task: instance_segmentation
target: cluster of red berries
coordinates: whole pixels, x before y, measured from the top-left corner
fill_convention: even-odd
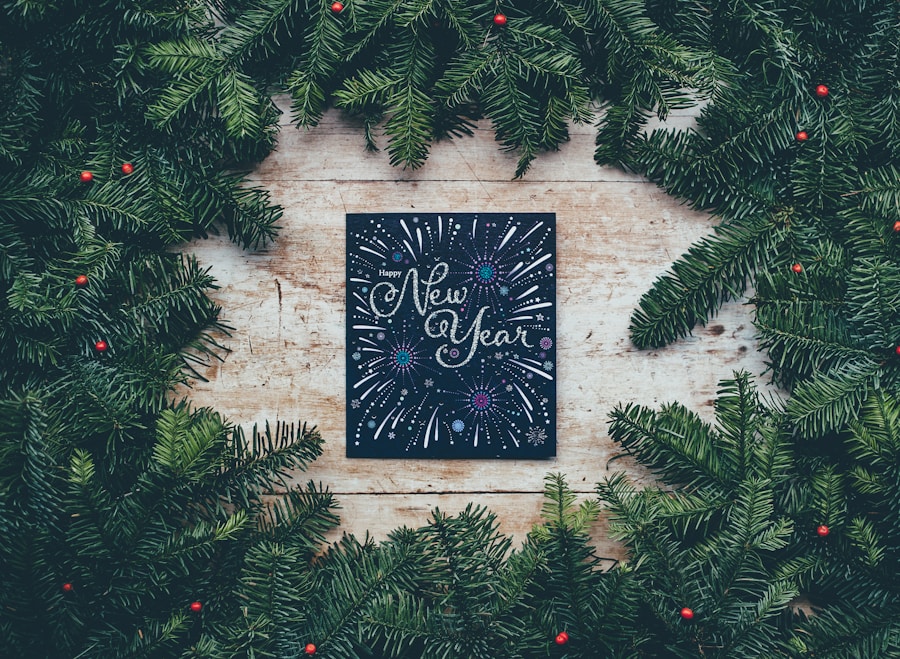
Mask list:
[[[94,176],[92,172],[88,170],[85,170],[80,173],[79,177],[82,182],[87,183],[91,182],[93,180]],[[132,174],[134,171],[134,167],[132,163],[126,162],[121,165],[121,170],[123,174],[128,175]]]
[[[829,96],[829,89],[825,84],[820,84],[815,87],[815,95],[819,98],[825,98]],[[796,140],[799,142],[803,142],[809,140],[809,134],[804,130],[800,130],[795,135]]]

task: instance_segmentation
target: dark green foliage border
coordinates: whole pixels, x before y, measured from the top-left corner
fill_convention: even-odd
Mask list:
[[[7,656],[56,657],[857,657],[900,657],[900,267],[900,5],[880,0],[508,0],[317,0],[3,0],[0,5],[0,560],[0,645]],[[381,125],[392,165],[422,166],[434,140],[465,136],[479,117],[489,119],[501,148],[518,154],[512,177],[523,177],[535,157],[566,142],[571,122],[596,125],[596,161],[638,171],[684,202],[718,218],[715,232],[692,246],[644,295],[632,319],[632,339],[639,348],[664,346],[706,322],[727,299],[746,299],[775,382],[790,394],[786,402],[763,400],[746,373],[722,382],[712,424],[673,401],[656,410],[628,402],[610,412],[610,437],[658,475],[659,486],[639,489],[618,475],[597,484],[597,497],[579,504],[561,475],[547,476],[543,522],[514,550],[489,511],[473,504],[455,516],[436,509],[427,527],[397,530],[382,544],[347,536],[327,547],[323,538],[339,524],[333,495],[322,484],[289,485],[321,452],[322,437],[304,425],[267,427],[245,434],[215,412],[172,397],[200,365],[222,357],[220,309],[208,298],[214,279],[177,248],[187,240],[223,230],[242,248],[255,249],[276,238],[281,209],[242,175],[276,145],[278,115],[271,94],[287,92],[295,125],[312,128],[330,105],[357,117],[368,149]],[[587,532],[601,514],[629,555],[622,563],[597,557]],[[645,131],[648,118],[700,104],[696,128]]]

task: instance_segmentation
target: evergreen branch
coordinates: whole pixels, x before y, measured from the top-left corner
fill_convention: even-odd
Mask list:
[[[371,9],[361,14],[356,43],[349,51],[346,56],[346,60],[352,60],[371,45],[382,32],[391,24],[393,19],[397,14],[405,0],[382,0],[374,4]]]
[[[884,470],[895,467],[897,457],[900,453],[900,402],[895,398],[887,395],[882,389],[868,397],[863,405],[860,417],[849,424],[852,431],[849,450],[855,461],[864,464]]]
[[[451,106],[458,106],[466,102],[476,95],[479,89],[486,85],[485,80],[496,70],[497,62],[500,57],[500,51],[494,47],[461,52],[449,63],[440,79],[436,81],[434,89],[438,97]]]
[[[741,295],[745,289],[749,275],[754,269],[768,260],[780,236],[776,229],[775,218],[757,215],[741,225],[725,224],[718,227],[716,236],[702,239],[672,265],[671,272],[657,279],[652,289],[643,295],[632,317],[630,328],[632,339],[639,348],[660,347],[690,333],[696,323],[705,324],[712,313],[727,300]]]
[[[263,130],[263,122],[259,109],[261,101],[256,90],[253,86],[249,77],[234,70],[230,70],[222,74],[217,81],[217,89],[219,96],[219,109],[229,135],[234,138],[260,138]]]
[[[826,525],[835,525],[842,524],[847,511],[847,506],[844,496],[844,476],[836,471],[833,465],[825,465],[815,472],[809,482],[809,486],[811,498],[810,507],[815,512],[816,518]]]
[[[795,424],[802,435],[808,438],[820,436],[830,431],[839,429],[855,417],[862,403],[873,389],[878,388],[882,370],[881,365],[867,358],[847,363],[837,373],[826,373],[814,376],[809,380],[798,384],[786,406],[787,418]]]
[[[723,460],[716,449],[718,441],[715,432],[695,414],[678,403],[665,405],[659,413],[649,409],[631,404],[617,406],[610,415],[609,436],[649,468],[661,474],[668,482],[681,483],[693,489],[699,488],[708,489],[722,488],[727,492],[733,485],[734,474],[729,471],[729,464]]]
[[[870,351],[876,353],[889,350],[900,341],[900,333],[895,326],[895,320],[900,314],[900,293],[895,288],[900,285],[900,268],[896,262],[892,262],[881,257],[871,259],[859,259],[850,269],[846,294],[847,322],[859,343]]]
[[[430,107],[430,99],[420,90],[411,85],[407,84],[390,98],[389,102],[391,115],[385,124],[385,131],[390,137],[388,150],[391,164],[415,169],[423,165],[427,157],[432,132],[433,113]]]
[[[360,111],[371,105],[383,105],[397,87],[403,80],[402,76],[392,71],[380,71],[362,70],[355,79],[347,79],[341,89],[334,91],[338,106],[351,110]]]
[[[802,650],[802,656],[830,659],[866,659],[874,657],[887,657],[900,653],[900,619],[897,607],[858,607],[856,602],[839,603],[806,621],[795,639],[796,643]]]
[[[212,98],[220,71],[210,72],[191,71],[183,74],[169,83],[161,92],[156,101],[147,108],[147,117],[149,121],[162,128],[169,126],[179,117],[190,111],[196,111],[201,101]]]
[[[336,656],[355,656],[360,622],[377,633],[390,633],[391,617],[390,608],[379,606],[388,596],[395,605],[413,606],[414,601],[401,593],[415,593],[420,579],[424,581],[434,568],[424,561],[418,532],[402,531],[394,534],[391,540],[374,549],[369,545],[360,545],[354,538],[345,536],[341,543],[330,549],[317,564],[315,597],[311,599],[308,617],[315,637],[322,639],[320,647]],[[415,630],[416,626],[409,618],[405,618],[405,624]],[[385,624],[381,627],[382,614]]]
[[[189,35],[180,40],[148,44],[145,49],[144,55],[149,66],[164,73],[175,76],[182,76],[188,73],[202,73],[204,69],[217,61],[219,54],[213,42],[201,38],[197,35]]]
[[[57,523],[56,516],[61,504],[58,493],[59,486],[53,453],[54,439],[47,402],[37,393],[14,393],[10,398],[0,400],[0,498],[8,512],[15,513],[23,520],[41,520],[52,529]]]
[[[306,469],[322,452],[323,439],[318,431],[303,424],[299,426],[278,421],[273,429],[267,421],[264,430],[259,432],[255,424],[248,440],[240,427],[234,427],[228,446],[229,454],[224,461],[216,490],[226,491],[243,505],[252,506],[261,488],[286,488],[290,478],[295,472]]]
[[[846,535],[860,553],[863,565],[871,569],[876,568],[885,559],[885,547],[881,538],[874,525],[870,520],[855,517],[850,522]]]
[[[832,320],[835,316],[831,305],[817,301],[796,300],[785,305],[774,304],[769,301],[757,305],[757,315],[755,323],[760,333],[760,347],[768,352],[771,363],[779,373],[793,374],[791,382],[797,379],[810,377],[817,373],[842,369],[846,365],[870,359],[871,354],[867,351],[860,349],[846,332]]]
[[[246,610],[242,626],[231,632],[236,638],[228,644],[233,656],[238,656],[238,651],[245,652],[250,655],[254,650],[261,655],[288,656],[295,654],[304,645],[303,638],[306,622],[306,608],[313,589],[313,584],[302,553],[295,548],[276,543],[264,542],[250,548],[245,555],[238,586],[238,593],[245,602]]]
[[[289,544],[302,550],[309,556],[315,555],[325,541],[325,534],[339,525],[339,516],[333,511],[338,507],[333,495],[327,488],[318,487],[310,480],[304,490],[294,489],[274,499],[269,507],[256,516],[260,535],[275,542]]]
[[[715,403],[716,418],[720,441],[727,457],[732,463],[731,470],[737,478],[743,480],[749,476],[749,472],[755,465],[755,448],[758,442],[757,434],[760,423],[760,404],[755,387],[751,384],[749,374],[745,372],[735,373],[734,379],[720,382]]]
[[[157,441],[153,448],[153,457],[156,462],[178,480],[199,481],[218,470],[217,458],[225,448],[226,428],[219,416],[205,411],[192,412],[184,405],[177,407],[163,410],[157,420],[156,431]]]
[[[888,221],[900,219],[900,169],[892,165],[870,169],[860,174],[861,189],[851,194],[859,194],[859,204],[864,212],[887,219]]]
[[[313,13],[303,36],[303,40],[306,50],[297,66],[288,77],[286,85],[292,100],[291,107],[292,121],[299,126],[314,126],[318,124],[325,107],[325,92],[323,87],[335,74],[340,63],[341,55],[346,49],[344,41],[344,32],[326,7],[326,3],[318,2],[318,11]]]
[[[174,563],[181,568],[186,560],[196,560],[197,556],[213,557],[220,544],[238,538],[249,525],[249,518],[245,511],[240,510],[229,516],[224,522],[216,524],[201,520],[184,530],[172,533],[163,547],[159,547],[154,539],[149,542],[151,553],[139,552],[146,558],[147,562],[159,565]]]
[[[519,151],[519,158],[515,174],[516,179],[524,176],[530,164],[536,156],[541,134],[538,109],[533,98],[524,92],[522,82],[511,60],[500,57],[497,61],[494,79],[486,89],[482,89],[481,99],[485,113],[491,120],[498,138],[506,151]]]

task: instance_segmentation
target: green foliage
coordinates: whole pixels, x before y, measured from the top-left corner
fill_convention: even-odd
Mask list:
[[[313,642],[324,657],[887,657],[900,655],[900,328],[898,148],[900,144],[900,21],[891,3],[826,3],[599,0],[493,3],[476,0],[353,0],[336,13],[327,0],[48,3],[20,0],[0,5],[0,537],[0,643],[7,655],[29,657],[294,657]],[[224,354],[216,338],[224,331],[210,273],[178,247],[222,228],[243,248],[259,248],[275,237],[281,212],[241,171],[274,147],[280,112],[270,94],[287,90],[294,124],[315,127],[330,104],[361,118],[367,147],[375,149],[380,126],[392,165],[422,167],[434,140],[470,133],[479,117],[489,120],[502,148],[519,154],[515,177],[524,176],[537,154],[565,143],[571,123],[596,122],[596,161],[634,169],[719,222],[714,234],[692,246],[639,302],[630,331],[638,347],[663,346],[708,320],[723,302],[753,291],[754,319],[776,383],[792,394],[784,404],[765,405],[747,373],[721,383],[713,422],[675,402],[655,411],[627,401],[611,413],[610,436],[658,479],[653,487],[637,488],[622,474],[608,476],[585,501],[558,473],[546,477],[542,522],[518,542],[500,532],[496,516],[474,503],[454,516],[437,509],[422,529],[396,529],[384,543],[345,536],[333,544],[337,503],[325,485],[296,480],[322,452],[322,438],[307,426],[278,424],[246,434],[210,409],[195,409],[178,397],[200,366]],[[646,130],[648,119],[703,102],[695,128]],[[591,539],[604,522],[624,547],[626,561],[597,557]]]
[[[263,0],[197,16],[190,31],[168,40],[154,40],[134,50],[143,73],[165,80],[144,113],[153,124],[166,132],[190,115],[219,122],[229,137],[241,142],[271,139],[273,110],[266,85],[275,84],[290,92],[292,117],[299,126],[316,126],[330,102],[364,119],[367,148],[376,149],[375,126],[383,121],[391,164],[414,168],[424,165],[433,139],[470,132],[473,118],[488,117],[503,148],[520,154],[514,176],[521,177],[540,150],[557,149],[568,137],[569,122],[594,121],[593,105],[607,105],[598,123],[598,161],[619,162],[652,112],[664,118],[669,111],[694,104],[696,93],[707,94],[728,74],[725,61],[682,43],[656,26],[636,0],[582,0],[574,4],[522,2],[505,9],[481,0],[379,0],[363,3],[350,2],[338,13],[326,1]],[[492,18],[501,9],[508,13],[506,25],[494,25]]]
[[[681,2],[655,8],[661,24],[688,46],[709,48],[734,68],[727,84],[716,87],[695,128],[681,131],[661,129],[635,140],[624,161],[694,207],[711,211],[721,220],[715,235],[696,244],[644,295],[632,319],[632,338],[639,347],[659,347],[689,333],[696,323],[705,323],[723,302],[743,295],[748,286],[756,289],[757,318],[765,348],[775,351],[774,376],[788,385],[795,376],[794,361],[803,361],[814,332],[825,332],[811,315],[841,312],[809,305],[812,300],[840,302],[854,274],[845,268],[886,267],[885,256],[896,262],[896,251],[887,236],[896,215],[896,177],[892,177],[900,115],[896,85],[898,20],[888,5],[864,2],[828,3],[827,15],[789,3],[703,3],[703,9]],[[858,362],[852,366],[860,375],[854,385],[829,381],[827,374],[804,395],[810,397],[796,413],[806,432],[820,432],[848,420],[848,412],[882,375]],[[872,293],[865,278],[855,283],[861,299]],[[824,83],[831,89],[827,97],[816,97],[815,86]],[[793,263],[801,263],[804,272],[797,277],[789,269]],[[833,331],[825,340],[824,349],[838,342]],[[808,141],[796,141],[795,132],[807,131]],[[887,314],[878,323],[892,325]],[[883,304],[878,304],[883,315],[891,311]]]
[[[788,558],[794,527],[783,505],[792,461],[776,418],[763,406],[746,372],[722,383],[716,403],[717,423],[715,429],[679,405],[666,405],[659,413],[632,405],[613,411],[609,435],[631,454],[658,472],[666,487],[638,490],[620,474],[607,479],[597,487],[599,496],[609,507],[611,534],[629,547],[635,578],[640,582],[641,609],[652,618],[651,628],[656,632],[651,642],[677,656],[780,656],[784,632],[780,623],[799,588],[797,580],[780,566]],[[697,620],[689,623],[679,617],[682,607],[691,608]]]
[[[882,391],[870,396],[843,437],[816,445],[792,437],[791,412],[764,407],[745,373],[732,380],[721,383],[714,426],[671,403],[657,412],[631,405],[613,411],[610,435],[641,462],[656,470],[663,482],[658,488],[636,489],[621,473],[598,485],[598,493],[608,506],[611,534],[627,545],[643,609],[654,616],[654,633],[645,649],[659,643],[673,656],[798,656],[871,657],[890,656],[898,651],[898,554],[897,526],[900,413],[897,398]],[[800,595],[816,612],[809,617],[791,608]],[[686,605],[696,614],[691,624],[679,619],[677,612]]]

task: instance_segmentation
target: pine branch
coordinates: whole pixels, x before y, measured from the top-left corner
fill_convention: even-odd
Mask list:
[[[690,333],[696,323],[705,324],[711,315],[726,301],[742,294],[752,271],[769,260],[781,238],[776,217],[757,216],[740,225],[728,224],[718,226],[717,236],[703,239],[690,248],[688,252],[672,265],[672,271],[657,279],[652,289],[643,295],[632,317],[630,328],[632,339],[639,348],[658,347]]]
[[[789,419],[805,437],[815,437],[840,428],[855,417],[857,410],[873,389],[878,388],[882,373],[881,365],[869,359],[859,359],[845,364],[836,372],[821,374],[799,384],[794,389],[792,398],[787,402],[786,411]]]
[[[335,18],[325,2],[317,2],[317,10],[312,12],[303,39],[306,48],[297,66],[287,78],[286,85],[292,100],[291,107],[292,121],[299,126],[308,127],[316,126],[321,118],[325,107],[326,99],[325,87],[336,74],[341,60],[341,53],[346,51],[347,46],[340,20]],[[346,7],[344,11],[353,11]]]
[[[682,484],[691,489],[714,490],[721,489],[727,492],[734,484],[734,475],[717,449],[718,440],[715,431],[696,415],[679,404],[666,404],[659,413],[631,404],[617,406],[610,415],[609,436],[644,464],[661,475],[669,482]]]

